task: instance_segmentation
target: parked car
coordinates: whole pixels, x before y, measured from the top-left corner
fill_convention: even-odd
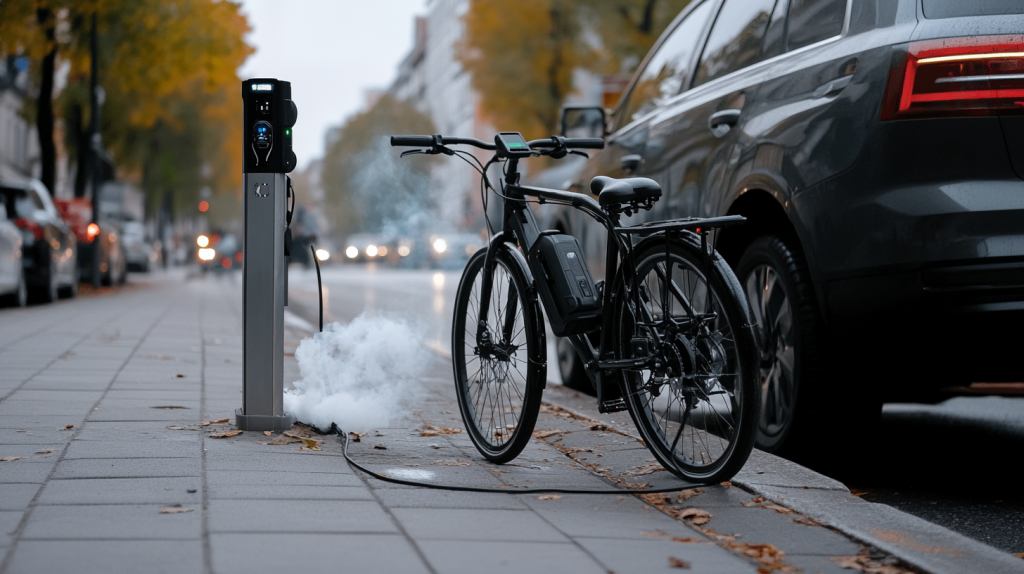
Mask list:
[[[1024,381],[1024,332],[1019,326],[1024,310],[1024,121],[1020,99],[1024,91],[1024,3],[945,0],[694,0],[672,23],[645,58],[609,120],[606,148],[592,157],[573,183],[581,191],[595,175],[650,177],[662,184],[664,195],[653,210],[630,218],[633,222],[689,216],[744,215],[748,223],[721,231],[716,246],[736,271],[759,325],[764,396],[757,446],[767,450],[811,453],[820,445],[835,451],[878,420],[883,400],[935,401],[943,389],[977,381]],[[603,274],[603,231],[572,210],[558,213],[557,226],[580,237],[596,274]]]
[[[127,268],[132,271],[149,272],[151,264],[156,260],[156,253],[152,244],[147,240],[145,227],[142,223],[134,221],[126,221],[121,226],[121,240],[124,250]]]
[[[0,202],[0,304],[7,304],[22,307],[27,303],[27,289],[22,252],[22,240],[21,233],[16,225],[8,217],[5,202]]]
[[[22,237],[23,268],[29,294],[44,302],[55,301],[61,294],[70,297],[77,293],[78,283],[76,268],[77,243],[68,223],[61,218],[46,187],[36,179],[26,179],[19,181],[0,182],[0,199],[4,204],[9,217],[13,216],[14,224],[20,229]]]
[[[118,227],[110,222],[102,221],[98,223],[92,222],[92,213],[91,200],[84,198],[56,200],[57,207],[70,224],[78,243],[78,266],[80,279],[89,283],[92,279],[93,249],[99,249],[99,267],[102,285],[123,284],[126,279],[127,265]]]

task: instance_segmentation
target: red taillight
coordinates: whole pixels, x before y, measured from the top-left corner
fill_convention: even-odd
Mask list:
[[[914,42],[909,44],[907,54],[890,72],[881,117],[882,121],[908,117],[939,116],[1003,115],[1024,113],[1024,35],[1001,35],[952,38]]]
[[[24,219],[15,219],[14,222],[17,227],[28,230],[32,233],[35,240],[40,240],[44,237],[44,232],[41,226],[37,223]]]
[[[221,261],[221,266],[226,269],[230,269],[232,267],[232,263],[231,259],[227,257],[223,257]]]

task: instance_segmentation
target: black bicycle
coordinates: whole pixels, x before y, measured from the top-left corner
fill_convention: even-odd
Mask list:
[[[533,432],[546,382],[546,340],[541,303],[555,335],[567,338],[579,354],[596,389],[601,413],[628,409],[646,445],[666,469],[687,480],[710,483],[729,479],[746,463],[755,439],[761,388],[758,379],[758,356],[752,317],[737,278],[714,248],[714,230],[744,222],[740,216],[664,221],[631,226],[620,226],[620,216],[652,208],[663,192],[657,183],[647,178],[593,178],[590,189],[599,199],[578,193],[519,185],[519,160],[537,156],[560,158],[581,149],[603,149],[604,140],[555,137],[527,142],[518,132],[497,133],[493,144],[470,138],[418,135],[391,136],[391,146],[421,148],[402,152],[402,157],[415,153],[457,155],[480,172],[485,218],[489,189],[504,199],[502,229],[494,232],[488,219],[490,242],[470,258],[458,287],[452,335],[452,359],[460,409],[470,437],[483,456],[496,463],[510,462],[523,450]],[[594,282],[576,238],[556,231],[540,231],[528,204],[567,204],[590,215],[607,228],[605,280]],[[468,152],[448,147],[463,144],[496,152],[485,165]],[[494,163],[504,163],[500,192],[491,186],[486,171]]]

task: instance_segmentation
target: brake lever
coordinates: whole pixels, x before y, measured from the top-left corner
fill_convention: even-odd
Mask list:
[[[568,153],[571,154],[578,155],[583,157],[589,159],[590,156],[587,153],[574,150],[569,150]]]
[[[404,157],[407,155],[421,154],[430,155],[436,155],[442,153],[450,156],[454,155],[454,151],[444,146],[435,146],[434,148],[428,149],[417,149],[404,151],[400,154],[400,158]]]
[[[428,151],[419,149],[414,149],[412,150],[408,150],[404,151],[400,154],[400,158],[403,158],[408,155],[421,154],[428,154]]]

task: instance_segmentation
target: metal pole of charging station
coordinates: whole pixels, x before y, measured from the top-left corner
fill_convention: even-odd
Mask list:
[[[291,129],[297,118],[296,107],[291,100],[290,83],[273,79],[254,79],[243,82],[244,117],[243,266],[244,370],[243,407],[236,410],[236,425],[243,430],[283,430],[290,427],[295,419],[283,411],[283,390],[284,307],[287,301],[285,253],[287,174],[295,167],[295,156],[291,148]]]

